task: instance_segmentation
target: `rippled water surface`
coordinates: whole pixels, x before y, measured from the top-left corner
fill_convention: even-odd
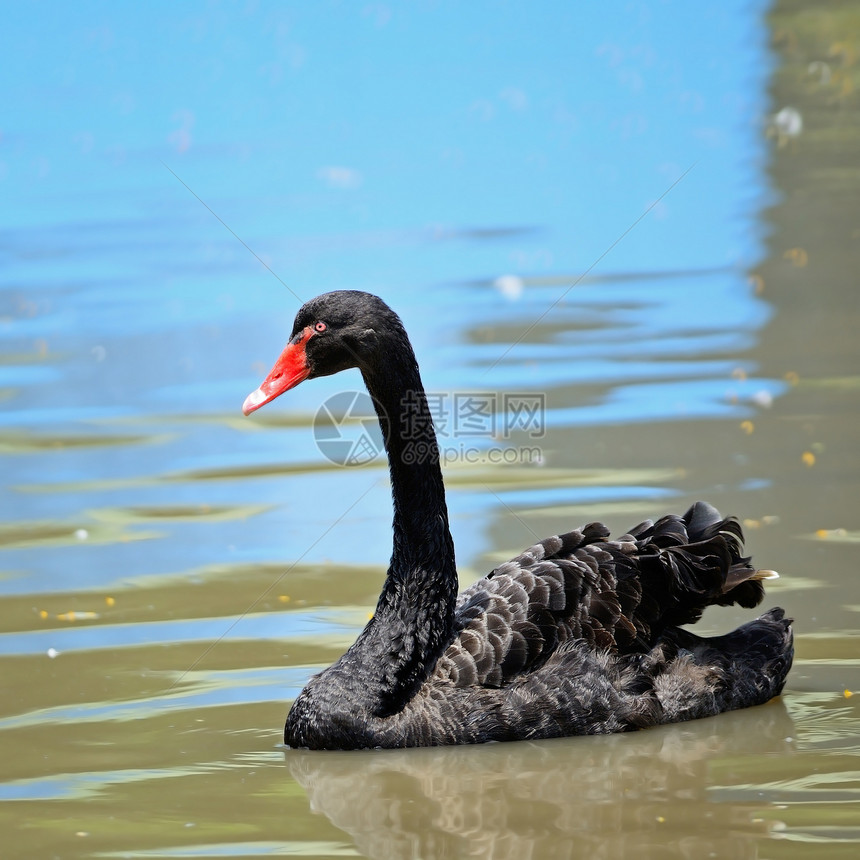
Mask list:
[[[860,843],[860,597],[855,558],[860,537],[858,266],[860,237],[860,3],[811,3],[630,3],[587,12],[573,4],[179,4],[32,4],[7,12],[1,37],[5,104],[0,131],[0,461],[2,465],[0,540],[0,810],[6,857],[228,857],[272,854],[324,857],[855,857]],[[409,752],[313,754],[281,747],[282,720],[300,687],[348,646],[373,610],[391,546],[386,465],[369,442],[346,466],[333,461],[321,407],[361,388],[356,372],[308,383],[246,419],[239,407],[276,358],[301,300],[336,287],[378,292],[404,317],[435,404],[461,579],[467,583],[538,538],[599,518],[618,530],[704,497],[743,520],[755,560],[782,573],[765,600],[796,618],[797,659],[783,697],[758,709],[632,735]],[[709,611],[702,626],[716,632],[742,622],[747,611]],[[538,404],[533,421],[508,422],[506,403]],[[341,432],[360,441],[361,415]]]

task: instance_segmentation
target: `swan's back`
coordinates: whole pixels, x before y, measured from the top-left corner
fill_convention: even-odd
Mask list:
[[[707,605],[737,603],[747,608],[759,604],[764,593],[762,578],[773,573],[756,571],[742,555],[742,531],[734,519],[723,519],[715,508],[699,501],[682,516],[667,515],[655,523],[645,521],[613,541],[605,525],[598,523],[539,542],[459,594],[453,640],[437,665],[433,679],[461,686],[478,685],[500,687],[543,666],[553,653],[570,640],[581,640],[591,648],[623,655],[648,652],[667,629],[697,621]]]

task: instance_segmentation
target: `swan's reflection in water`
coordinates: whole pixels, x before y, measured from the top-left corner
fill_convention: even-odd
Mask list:
[[[311,809],[351,836],[360,852],[372,858],[510,858],[514,860],[579,857],[602,858],[635,857],[744,858],[758,856],[758,842],[770,834],[780,814],[762,793],[747,788],[752,782],[760,786],[767,771],[792,749],[793,723],[779,699],[763,707],[627,735],[418,750],[335,753],[286,750],[290,771],[307,793]]]

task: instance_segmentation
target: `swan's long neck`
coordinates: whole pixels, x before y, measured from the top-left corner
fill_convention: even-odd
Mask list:
[[[389,461],[394,511],[393,526],[394,538],[391,573],[405,573],[412,568],[419,568],[426,574],[454,574],[453,543],[449,532],[445,494],[434,427],[419,372],[410,348],[411,362],[389,369],[382,380],[370,377],[366,381],[376,404]]]
[[[453,542],[450,531],[436,436],[414,354],[405,335],[383,363],[363,375],[376,404],[389,461],[394,511],[393,528],[393,550],[390,566],[374,616],[355,646],[374,666],[373,677],[364,679],[374,700],[372,707],[379,716],[398,710],[415,692],[435,666],[451,635],[457,590],[457,578]]]

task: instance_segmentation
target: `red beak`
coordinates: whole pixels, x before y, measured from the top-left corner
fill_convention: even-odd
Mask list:
[[[246,416],[253,412],[285,392],[293,388],[306,379],[311,372],[307,363],[306,344],[313,331],[308,327],[302,333],[298,341],[289,343],[280,355],[272,369],[259,388],[250,394],[243,403],[242,411]]]

